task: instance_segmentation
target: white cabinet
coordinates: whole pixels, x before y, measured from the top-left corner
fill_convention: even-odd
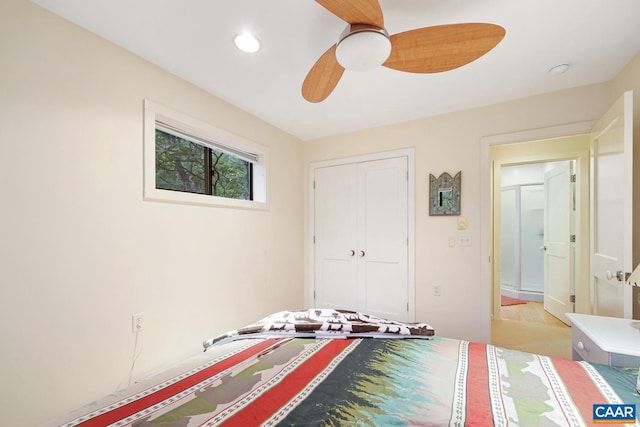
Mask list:
[[[637,368],[640,364],[640,321],[629,319],[570,313],[565,314],[572,324],[572,351],[574,360],[584,360],[590,362],[617,366]]]
[[[408,282],[408,157],[399,157],[386,159],[314,168],[313,214],[314,252],[314,287],[316,307],[339,308],[362,311],[385,318],[403,321],[408,321],[409,288]]]

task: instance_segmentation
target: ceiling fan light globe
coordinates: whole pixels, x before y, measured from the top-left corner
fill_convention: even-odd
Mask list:
[[[339,64],[346,69],[352,71],[366,71],[378,67],[386,61],[391,52],[391,43],[387,33],[384,29],[376,29],[352,32],[341,38],[336,48],[336,58]]]

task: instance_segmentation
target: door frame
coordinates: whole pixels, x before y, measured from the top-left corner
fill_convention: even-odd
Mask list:
[[[407,289],[408,305],[407,309],[409,322],[415,322],[415,171],[414,148],[401,149],[321,161],[309,163],[309,185],[308,189],[309,215],[308,239],[309,266],[307,280],[307,299],[309,307],[314,307],[315,303],[314,293],[315,283],[315,249],[314,245],[315,225],[315,216],[314,183],[315,169],[319,168],[402,157],[407,159],[408,176],[407,187],[407,220],[408,234]]]
[[[488,305],[492,320],[500,320],[500,287],[499,282],[500,268],[500,230],[493,225],[499,224],[500,213],[495,211],[496,197],[501,197],[494,190],[499,183],[499,175],[493,173],[503,165],[542,162],[547,161],[577,159],[577,173],[585,183],[580,186],[578,197],[579,201],[580,225],[576,224],[577,233],[588,238],[580,239],[576,249],[577,257],[576,273],[589,271],[589,176],[589,151],[587,142],[586,153],[581,150],[567,149],[566,154],[562,150],[554,149],[550,140],[581,135],[588,135],[596,120],[563,125],[481,137],[481,259],[486,261],[481,262],[481,288],[489,298]],[[590,293],[589,280],[584,280],[580,277],[575,278],[580,287],[576,292],[575,312],[590,313]],[[521,143],[541,144],[535,148],[542,151],[526,154],[515,154],[509,151]],[[504,150],[501,159],[492,159],[492,146]]]

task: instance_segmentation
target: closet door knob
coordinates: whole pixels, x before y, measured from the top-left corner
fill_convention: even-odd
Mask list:
[[[355,254],[355,250],[350,250],[350,256],[354,256]]]
[[[361,250],[360,252],[360,256],[363,257],[365,256],[365,251]]]

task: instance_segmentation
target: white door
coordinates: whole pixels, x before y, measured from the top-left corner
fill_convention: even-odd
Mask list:
[[[316,307],[341,308],[362,311],[385,318],[408,322],[408,195],[407,180],[408,162],[406,156],[344,165],[315,168],[314,213],[314,286]]]
[[[357,280],[357,201],[356,197],[357,169],[356,163],[315,169],[315,182],[314,199],[315,279],[315,306],[325,308],[348,309],[352,310],[358,306],[358,296],[355,284]]]
[[[573,229],[572,214],[571,163],[567,161],[552,170],[545,172],[544,183],[545,198],[544,206],[544,309],[565,323],[570,324],[564,313],[573,312],[573,305],[569,299],[573,291],[573,276],[572,272],[573,254],[570,238]]]
[[[633,177],[632,92],[625,92],[622,96],[593,128],[591,136],[592,177],[591,218],[592,223],[591,262],[594,314],[605,316],[632,318],[632,304],[631,287],[625,284],[624,274],[632,272],[632,204],[633,200],[632,183]]]
[[[358,167],[358,207],[361,211],[358,223],[358,284],[360,300],[358,306],[360,310],[380,317],[403,321],[408,321],[408,266],[407,157],[360,163]]]

